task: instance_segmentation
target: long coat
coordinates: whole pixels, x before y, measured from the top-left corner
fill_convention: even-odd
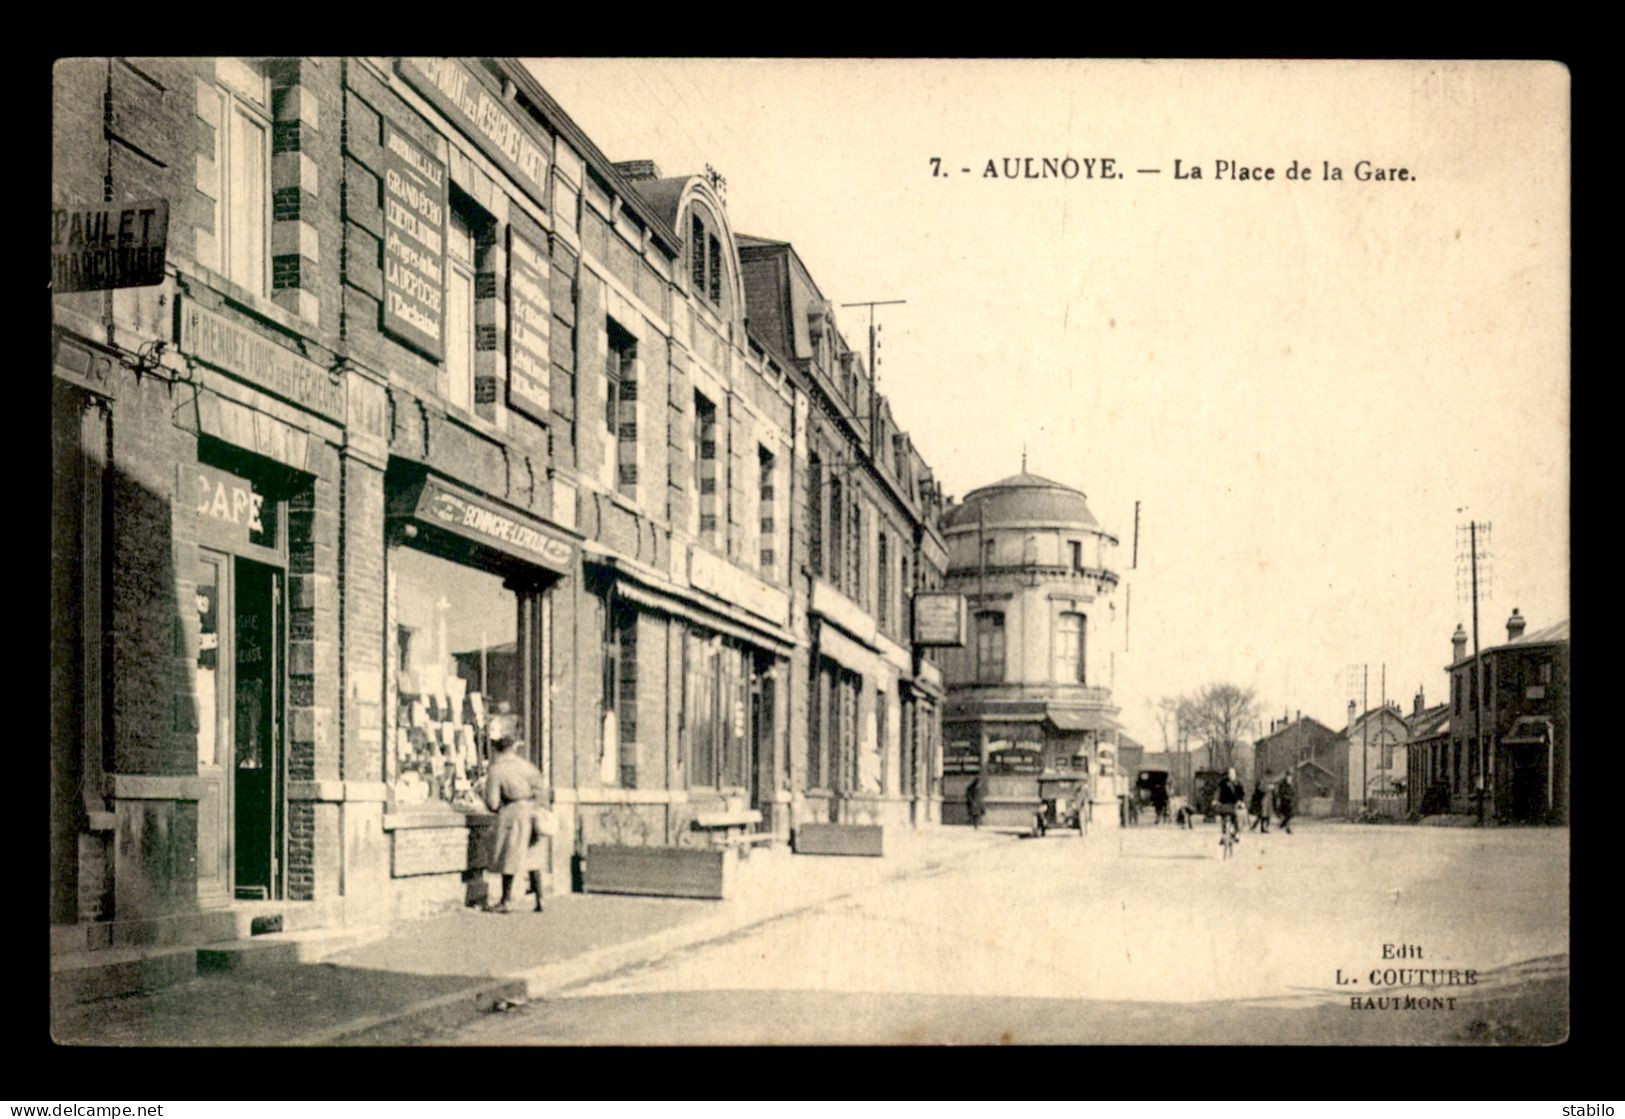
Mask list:
[[[486,777],[485,798],[487,806],[498,813],[492,832],[488,869],[504,875],[512,875],[543,868],[543,847],[534,829],[535,797],[546,790],[543,775],[534,765],[514,753],[498,755],[491,765]]]

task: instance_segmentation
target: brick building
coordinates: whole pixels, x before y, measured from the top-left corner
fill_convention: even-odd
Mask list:
[[[636,833],[649,843],[694,843],[696,817],[720,814],[784,837],[806,778],[790,744],[806,709],[808,609],[824,602],[797,562],[813,386],[800,339],[750,336],[741,260],[722,200],[708,179],[611,162],[516,60],[306,58],[73,60],[56,68],[53,191],[65,252],[82,246],[87,207],[168,205],[168,237],[160,284],[53,296],[52,920],[106,943],[226,932],[254,913],[303,907],[303,924],[374,921],[477,900],[486,816],[473,803],[491,737],[516,735],[552,784],[564,827],[551,844],[551,889],[571,882],[571,857],[586,844]],[[873,401],[862,426],[868,537],[888,542],[887,567],[861,575],[885,603],[867,653],[889,669],[855,771],[887,819],[931,818],[934,671],[907,646],[907,590],[941,568],[930,474]]]
[[[1413,761],[1413,783],[1438,790],[1437,794],[1454,813],[1478,813],[1480,795],[1486,817],[1504,822],[1565,823],[1569,818],[1569,620],[1527,633],[1525,618],[1515,608],[1507,623],[1507,642],[1472,654],[1467,651],[1468,635],[1459,625],[1452,637],[1451,688],[1447,725],[1433,733]]]

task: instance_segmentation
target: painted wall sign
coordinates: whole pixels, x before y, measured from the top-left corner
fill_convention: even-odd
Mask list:
[[[398,64],[398,72],[500,165],[543,209],[548,207],[547,189],[549,158],[540,141],[534,139],[513,111],[481,84],[463,63],[447,58],[402,58]]]
[[[547,253],[510,226],[508,297],[509,301],[508,338],[509,406],[544,422],[549,421],[551,378],[549,335],[550,329],[549,266]]]
[[[916,592],[914,596],[914,642],[920,645],[963,647],[966,642],[966,605],[963,595],[938,592]]]
[[[254,489],[252,482],[222,469],[198,463],[182,464],[178,468],[178,500],[191,508],[213,542],[246,543],[269,547],[275,544],[275,506],[267,507],[264,495]]]
[[[332,377],[324,367],[189,299],[181,304],[179,347],[182,352],[319,414],[343,424],[346,413],[346,395],[343,380]]]
[[[166,199],[81,206],[52,207],[52,287],[54,292],[75,292],[156,285],[162,282],[166,257],[169,205]]]
[[[478,542],[498,545],[504,551],[561,572],[568,572],[575,545],[566,538],[549,533],[538,525],[519,522],[509,515],[475,500],[455,493],[430,479],[425,485],[415,511],[417,519],[441,526]]]
[[[446,167],[386,118],[382,133],[385,226],[384,265],[384,299],[381,311],[381,329],[438,359],[444,354],[444,321],[445,255],[448,206],[448,178]]]

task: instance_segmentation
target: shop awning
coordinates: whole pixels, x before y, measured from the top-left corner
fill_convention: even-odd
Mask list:
[[[1096,709],[1070,709],[1047,706],[1044,718],[1058,730],[1075,732],[1120,730],[1120,726],[1104,711]]]
[[[1552,719],[1542,716],[1525,716],[1517,719],[1507,735],[1503,736],[1501,740],[1503,744],[1517,745],[1526,744],[1546,744],[1552,727]]]
[[[759,621],[747,613],[709,604],[621,577],[615,581],[615,594],[638,604],[676,617],[690,619],[719,633],[756,646],[786,653],[796,645],[794,634]]]

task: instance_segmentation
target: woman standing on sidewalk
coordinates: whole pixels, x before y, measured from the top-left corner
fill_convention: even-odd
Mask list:
[[[495,755],[485,778],[485,804],[498,815],[493,834],[489,867],[502,875],[502,899],[491,911],[505,913],[517,912],[512,897],[515,876],[522,871],[528,874],[531,889],[535,896],[535,912],[543,911],[542,859],[546,851],[536,830],[537,797],[547,797],[544,777],[538,768],[515,752],[516,740],[496,739],[491,742]]]

